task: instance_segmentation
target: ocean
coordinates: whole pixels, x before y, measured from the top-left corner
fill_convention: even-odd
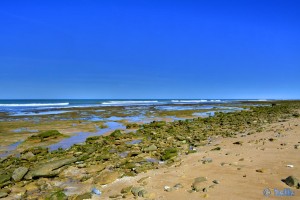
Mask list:
[[[172,105],[193,104],[197,105],[206,104],[219,104],[240,101],[240,99],[20,99],[16,100],[0,100],[0,112],[8,113],[11,115],[16,115],[16,116],[25,112],[31,112],[38,113],[39,110],[47,110],[51,115],[51,110],[55,110],[65,108],[73,108],[96,107],[119,106],[142,106],[165,105]],[[246,99],[249,101],[253,101],[256,99]],[[54,111],[58,113],[59,115],[59,111]],[[264,101],[263,99],[258,101]]]

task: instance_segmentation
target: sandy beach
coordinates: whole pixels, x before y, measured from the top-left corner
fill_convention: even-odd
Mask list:
[[[300,174],[298,168],[300,164],[299,154],[300,146],[300,131],[299,102],[280,101],[276,102],[268,102],[260,106],[251,106],[246,109],[227,113],[220,112],[212,116],[170,122],[166,121],[155,121],[143,124],[127,124],[127,130],[112,130],[108,133],[101,135],[83,135],[85,142],[76,144],[65,149],[60,148],[49,151],[47,146],[39,147],[38,145],[53,143],[59,144],[72,138],[53,130],[39,133],[32,133],[22,145],[19,154],[14,154],[4,157],[0,161],[0,197],[7,199],[68,199],[72,200],[97,199],[197,199],[205,198],[212,199],[277,199],[280,195],[292,199],[297,199]],[[290,176],[294,177],[284,182],[283,180]]]
[[[186,156],[182,156],[181,162],[171,167],[154,170],[144,173],[132,178],[126,178],[120,179],[111,184],[107,185],[103,191],[103,198],[105,199],[118,194],[121,189],[127,186],[141,186],[153,195],[153,199],[200,199],[204,198],[211,199],[288,199],[299,199],[299,190],[288,186],[280,180],[290,176],[300,177],[300,173],[299,169],[300,163],[299,155],[300,135],[300,119],[293,119],[285,122],[279,122],[267,126],[265,131],[251,135],[239,135],[235,138],[213,138],[211,144],[197,149],[197,153]],[[191,191],[194,179],[198,177],[206,177],[208,181],[204,181],[200,186],[208,190],[197,192]],[[294,196],[284,197],[274,196],[274,189],[283,190],[288,187],[295,193]],[[263,195],[263,190],[267,188],[273,191],[269,198]],[[216,146],[220,147],[221,151],[210,151]],[[172,187],[179,183],[183,186],[177,189]],[[172,191],[164,191],[167,185]],[[205,160],[211,160],[212,162],[205,163]],[[142,182],[138,181],[145,178]],[[128,199],[134,199],[133,196]],[[233,144],[237,142],[241,144]],[[291,165],[294,167],[287,167]]]

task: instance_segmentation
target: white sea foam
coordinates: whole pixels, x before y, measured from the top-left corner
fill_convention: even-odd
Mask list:
[[[194,103],[207,102],[207,100],[171,100],[171,102],[176,103]]]
[[[68,103],[32,103],[28,104],[0,104],[0,107],[38,107],[53,106],[66,106],[70,104]]]
[[[145,104],[158,103],[158,101],[110,101],[108,102],[104,102],[101,104],[106,105],[116,105],[131,104]]]

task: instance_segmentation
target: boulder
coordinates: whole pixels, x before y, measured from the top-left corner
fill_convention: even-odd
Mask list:
[[[92,198],[92,194],[89,192],[76,196],[74,200],[78,200],[91,199]]]
[[[62,171],[62,167],[75,162],[77,161],[77,158],[73,157],[69,157],[71,158],[65,158],[48,162],[43,164],[41,164],[35,168],[32,169],[26,174],[25,179],[29,180],[36,177],[52,177],[56,176]]]
[[[21,155],[21,159],[26,160],[30,160],[35,156],[32,152],[28,152],[26,153]]]
[[[157,150],[157,147],[153,144],[143,150],[146,152],[155,151]]]
[[[145,189],[142,187],[132,187],[131,191],[133,195],[137,197],[138,195],[139,197],[139,192]]]
[[[6,182],[10,181],[11,176],[7,174],[4,174],[0,175],[0,184],[2,184]]]
[[[98,176],[94,178],[94,183],[100,185],[105,185],[114,181],[118,178],[120,174],[118,173],[120,172],[106,170],[106,171],[101,172]]]
[[[21,180],[22,180],[22,179],[28,171],[28,168],[24,167],[20,167],[16,169],[15,169],[12,176],[13,180],[17,182]]]
[[[196,191],[196,192],[203,191],[203,187],[204,188],[202,183],[208,180],[207,179],[206,177],[198,177],[194,179],[194,183],[192,185],[192,189]]]
[[[8,196],[8,193],[4,191],[0,190],[0,198],[3,198]]]
[[[300,183],[298,179],[293,176],[291,176],[287,177],[288,178],[282,180],[283,182],[287,184],[287,185],[291,187],[295,187],[299,189],[300,187]]]

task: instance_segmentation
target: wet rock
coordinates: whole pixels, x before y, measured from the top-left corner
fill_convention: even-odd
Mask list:
[[[106,170],[106,171],[101,172],[98,176],[94,178],[94,183],[98,184],[99,185],[104,185],[112,182],[116,180],[119,176],[120,175],[119,172]]]
[[[299,181],[296,177],[292,176],[288,176],[290,177],[286,177],[288,178],[281,180],[289,186],[292,187],[296,187],[298,190],[300,187],[300,183]]]
[[[28,171],[28,168],[24,167],[20,167],[16,169],[15,169],[13,173],[12,178],[15,179],[13,180],[17,182],[21,180],[25,175]]]
[[[157,150],[157,147],[153,144],[143,150],[146,152],[155,151]]]
[[[77,159],[74,157],[70,157],[72,158],[66,158],[58,160],[51,161],[40,165],[37,167],[29,171],[25,177],[25,179],[29,180],[36,177],[52,177],[56,176],[62,171],[62,167],[72,163],[76,162]]]

